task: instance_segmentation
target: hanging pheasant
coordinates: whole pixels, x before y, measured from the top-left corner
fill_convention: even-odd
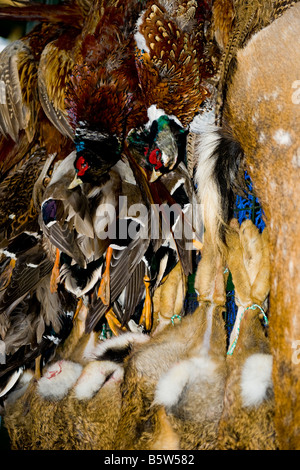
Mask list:
[[[98,163],[98,177],[101,168],[103,174],[119,160],[124,139],[131,129],[146,122],[146,110],[141,96],[137,74],[135,70],[133,51],[133,35],[126,24],[126,8],[117,2],[107,2],[100,16],[98,9],[96,15],[86,22],[82,31],[80,38],[74,49],[74,55],[76,63],[71,72],[69,82],[66,87],[66,104],[69,121],[75,135],[79,161],[74,164],[82,177],[85,173],[83,165],[85,152]]]
[[[197,1],[182,2],[158,1],[147,2],[147,7],[141,14],[136,24],[135,43],[135,61],[144,100],[148,111],[148,123],[142,134],[138,132],[137,141],[145,140],[145,157],[153,170],[152,180],[156,179],[165,169],[172,170],[177,162],[184,158],[185,131],[208,93],[200,82],[206,73],[203,61],[203,32],[200,25],[196,20]]]
[[[105,318],[115,333],[124,331],[133,316],[151,331],[151,294],[180,258],[187,273],[191,272],[191,252],[185,249],[181,240],[174,241],[173,226],[165,238],[152,239],[150,232],[143,238],[139,233],[145,222],[137,215],[124,214],[118,196],[126,196],[131,206],[135,204],[178,204],[172,223],[176,224],[192,199],[186,172],[180,165],[167,161],[166,146],[172,148],[180,161],[184,158],[186,126],[193,113],[184,121],[187,108],[177,117],[162,113],[151,120],[151,112],[157,108],[145,98],[147,90],[136,65],[134,28],[147,2],[96,1],[91,3],[95,15],[87,15],[89,2],[72,5],[73,17],[65,21],[64,8],[59,6],[56,12],[46,6],[37,9],[35,19],[39,16],[43,22],[20,45],[20,51],[26,51],[22,67],[14,75],[20,95],[20,111],[4,132],[17,140],[23,134],[40,148],[34,153],[34,147],[21,155],[19,146],[15,156],[21,160],[18,166],[5,160],[5,177],[0,186],[4,198],[17,184],[25,195],[20,201],[18,193],[3,207],[1,247],[2,251],[0,279],[1,293],[0,300],[1,338],[7,345],[9,367],[0,371],[5,379],[22,364],[22,353],[28,365],[42,353],[42,367],[53,344],[68,333],[64,326],[69,317],[74,318],[77,302],[85,302],[88,309],[86,331],[100,328]],[[173,173],[161,175],[161,181],[150,182],[151,168],[160,164],[156,146],[161,148],[161,160]],[[104,206],[110,202],[117,216],[117,231],[110,234],[111,225],[104,223]],[[128,137],[141,127],[142,131],[139,145],[133,144]],[[133,231],[126,239],[120,236],[124,227]],[[36,45],[39,30],[45,32],[44,41]],[[34,12],[31,6],[22,13],[29,18]],[[31,77],[31,87],[26,89],[25,76]],[[19,118],[29,115],[27,128]],[[17,326],[26,318],[21,334]],[[22,253],[17,250],[21,242],[25,244]],[[67,315],[67,301],[73,314]],[[175,138],[176,147],[167,143]],[[144,138],[148,147],[146,160]],[[33,102],[32,115],[27,112]],[[31,46],[27,52],[27,39]]]

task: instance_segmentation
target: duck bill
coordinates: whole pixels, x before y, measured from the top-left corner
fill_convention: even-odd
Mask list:
[[[160,171],[155,171],[157,170],[153,169],[149,182],[152,183],[158,179],[162,174]]]
[[[76,175],[73,180],[68,187],[68,189],[72,189],[78,186],[79,185],[83,184],[83,181]]]

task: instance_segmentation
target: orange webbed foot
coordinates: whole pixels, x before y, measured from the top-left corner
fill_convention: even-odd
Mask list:
[[[144,278],[144,283],[146,291],[146,294],[143,308],[139,323],[140,325],[143,324],[148,332],[149,330],[150,332],[152,325],[152,302],[150,292],[150,279],[147,275]]]
[[[115,336],[118,336],[124,332],[128,331],[127,330],[124,326],[123,328],[121,324],[119,321],[113,311],[111,307],[108,312],[105,315],[106,319],[108,323],[109,327]]]
[[[50,284],[50,292],[53,293],[57,292],[58,281],[59,277],[59,273],[60,267],[59,269],[60,259],[60,253],[58,248],[56,248],[56,256],[54,264],[51,275]]]
[[[106,255],[106,265],[104,273],[103,273],[100,285],[98,292],[98,296],[102,301],[104,305],[110,305],[110,264],[113,251],[112,247],[108,247]]]

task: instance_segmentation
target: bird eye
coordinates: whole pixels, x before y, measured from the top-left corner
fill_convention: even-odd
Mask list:
[[[77,161],[76,164],[76,168],[78,176],[83,176],[89,167],[88,163],[86,161],[83,156],[80,156]]]

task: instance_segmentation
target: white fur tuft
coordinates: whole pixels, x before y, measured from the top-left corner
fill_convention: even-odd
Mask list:
[[[181,361],[174,366],[166,373],[162,376],[158,383],[155,394],[154,402],[168,407],[174,406],[179,401],[181,393],[186,385],[195,381],[196,380],[200,380],[203,382],[211,382],[214,378],[216,363],[207,357],[196,357],[189,360],[185,360]]]
[[[112,375],[109,380],[113,379],[114,380],[120,381],[123,376],[123,368],[117,364],[109,361],[93,361],[88,364],[84,369],[75,387],[74,386],[74,391],[76,398],[80,400],[85,399],[90,399],[96,394],[106,381],[108,376]]]
[[[191,364],[187,361],[182,361],[173,367],[165,374],[160,379],[155,392],[154,402],[168,407],[175,405],[178,401],[183,389],[188,381],[193,372]]]
[[[60,400],[66,396],[68,392],[74,385],[78,379],[82,371],[82,367],[80,364],[69,361],[63,360],[50,365],[44,375],[39,381],[37,387],[38,392],[41,397],[50,400]]]
[[[102,356],[107,350],[112,349],[116,349],[127,348],[131,344],[138,344],[147,342],[149,340],[149,336],[142,333],[134,333],[128,332],[116,337],[111,338],[96,344],[96,346],[85,352],[84,358],[89,359],[95,359]]]
[[[248,407],[253,407],[258,406],[262,403],[266,396],[267,389],[272,387],[272,355],[257,353],[259,354],[254,354],[247,358],[242,371],[241,380],[241,393],[243,406]]]
[[[202,215],[205,228],[213,235],[218,234],[222,216],[221,198],[218,186],[214,177],[217,156],[213,155],[220,141],[220,137],[217,126],[207,125],[205,129],[198,138],[195,151],[197,154],[197,164],[195,178],[197,186],[197,196],[202,209]]]

